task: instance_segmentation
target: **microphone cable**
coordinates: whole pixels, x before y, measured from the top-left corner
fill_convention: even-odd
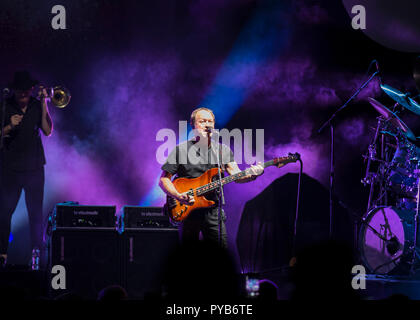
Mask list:
[[[301,181],[303,170],[303,163],[300,157],[299,158],[298,160],[300,164],[300,167],[298,179],[297,197],[296,204],[295,220],[294,224],[293,243],[293,255],[295,258],[296,250],[296,246],[297,230],[297,226],[299,215],[300,194],[301,192]]]

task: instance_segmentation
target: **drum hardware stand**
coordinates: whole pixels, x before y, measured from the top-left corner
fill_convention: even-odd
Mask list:
[[[379,74],[379,70],[376,70],[366,82],[362,84],[360,88],[356,90],[356,91],[339,109],[335,111],[329,119],[322,125],[318,131],[319,135],[328,124],[330,127],[330,137],[331,141],[330,158],[330,167],[329,202],[329,239],[333,238],[332,237],[333,204],[334,179],[334,130],[333,121],[337,114],[342,110],[347,107],[348,104],[355,98],[356,98],[361,91]]]
[[[374,207],[378,206],[385,195],[385,200],[381,202],[387,203],[386,190],[383,179],[382,179],[385,168],[383,162],[386,157],[386,153],[384,148],[385,136],[380,129],[383,125],[385,119],[381,116],[376,118],[378,120],[374,138],[368,148],[368,155],[363,157],[367,160],[366,172],[365,176],[361,181],[365,186],[369,184],[369,192],[367,209],[367,213]],[[376,173],[370,172],[371,168],[371,162],[374,160],[379,160],[379,166]],[[376,159],[377,153],[377,145],[379,134],[381,134],[381,138],[380,159]],[[375,185],[377,182],[379,184],[378,197],[373,201],[373,196],[375,189]],[[362,218],[362,223],[366,224],[378,237],[380,234],[376,230],[366,223],[364,219]],[[358,230],[360,226],[359,224],[356,224],[356,243],[358,248]],[[386,236],[384,239],[381,235],[380,237],[384,241],[386,241]]]
[[[368,155],[362,157],[368,160],[366,169],[366,173],[365,178],[361,180],[361,183],[366,186],[366,185],[370,184],[369,196],[368,198],[367,213],[373,208],[378,206],[383,205],[387,206],[388,202],[388,197],[386,183],[383,178],[386,174],[386,164],[388,163],[389,149],[387,145],[386,134],[392,134],[382,130],[379,131],[385,119],[381,117],[378,117],[378,125],[376,129],[375,136],[372,142],[369,146],[368,150]],[[370,171],[371,161],[373,160],[379,162],[379,166],[376,173],[371,173]],[[380,159],[375,158],[377,154],[376,147],[377,143],[379,134],[381,134]],[[375,187],[375,183],[379,183],[378,197],[373,201],[373,196]]]
[[[417,163],[416,164],[417,186],[416,207],[416,211],[414,219],[414,234],[412,248],[411,246],[412,252],[410,273],[412,276],[415,272],[414,266],[416,258],[416,250],[417,240],[418,220],[419,211],[420,193],[420,186],[419,165],[419,159],[416,159]]]
[[[383,164],[388,162],[389,149],[388,144],[387,138],[384,133],[381,133],[381,160],[386,161],[383,163],[381,163],[380,168],[381,177],[385,177],[384,176],[386,170],[384,165]],[[380,194],[382,194],[385,198],[383,202],[383,203],[386,207],[388,204],[388,194],[385,186],[382,180],[380,186],[381,186],[380,190]]]
[[[383,121],[382,117],[378,117],[378,122],[374,138],[371,144],[369,145],[368,150],[366,173],[365,178],[361,181],[364,185],[369,184],[370,184],[370,188],[368,201],[367,212],[368,212],[371,206],[372,198],[374,189],[374,185],[377,178],[377,174],[374,174],[370,173],[370,168],[371,162],[376,156],[376,143],[378,138],[379,132],[379,130],[381,126]]]

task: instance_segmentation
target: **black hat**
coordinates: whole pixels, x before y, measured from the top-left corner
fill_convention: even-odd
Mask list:
[[[17,71],[19,72],[15,72],[13,82],[9,84],[9,88],[16,90],[28,90],[40,82],[38,81],[33,79],[30,75],[28,71]]]

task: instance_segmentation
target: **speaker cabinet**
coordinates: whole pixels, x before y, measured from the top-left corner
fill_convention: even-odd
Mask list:
[[[123,285],[121,277],[121,260],[120,256],[121,248],[120,234],[114,229],[82,229],[74,228],[64,229],[53,230],[51,241],[50,260],[50,265],[49,272],[54,265],[61,265],[65,267],[66,275],[66,290],[54,290],[51,286],[50,281],[50,295],[53,297],[69,292],[81,295],[82,297],[90,299],[96,299],[100,290],[109,285]]]
[[[148,293],[155,294],[162,294],[162,287],[163,273],[166,266],[166,262],[173,250],[177,248],[179,242],[177,230],[172,228],[158,228],[126,229],[124,233],[120,235],[115,229],[97,228],[90,229],[82,228],[62,228],[54,230],[51,237],[49,272],[54,265],[61,265],[65,267],[66,273],[66,290],[54,290],[51,286],[51,280],[54,275],[50,275],[50,296],[54,298],[65,293],[74,293],[88,299],[96,299],[99,291],[110,285],[120,285],[125,288],[130,299],[143,299]]]
[[[176,229],[150,228],[144,228],[142,229],[126,229],[123,235],[123,252],[124,270],[123,274],[126,289],[130,298],[139,299],[144,299],[145,295],[150,294],[162,294],[162,287],[163,273],[167,264],[167,260],[173,250],[175,250],[179,243],[178,233]]]

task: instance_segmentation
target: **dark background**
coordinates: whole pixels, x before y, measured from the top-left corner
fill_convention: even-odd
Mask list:
[[[11,81],[14,71],[25,69],[47,86],[64,85],[71,91],[72,99],[68,107],[61,110],[50,107],[55,127],[52,137],[44,139],[47,160],[46,175],[45,215],[60,201],[73,200],[83,204],[162,205],[164,199],[156,184],[161,169],[154,154],[161,143],[155,140],[157,131],[163,128],[177,129],[179,120],[187,120],[195,106],[202,105],[215,109],[218,128],[265,129],[265,159],[300,151],[304,162],[304,172],[327,187],[329,164],[329,129],[318,135],[317,130],[353,93],[374,71],[374,66],[367,73],[370,62],[375,59],[379,62],[383,82],[399,89],[417,93],[412,75],[417,48],[400,46],[393,39],[405,40],[404,31],[396,29],[391,32],[384,29],[379,38],[375,22],[392,14],[393,8],[381,3],[381,7],[367,7],[368,29],[364,32],[352,29],[350,15],[341,1],[272,1],[266,0],[158,1],[34,1],[2,0],[0,14],[0,59],[2,63],[0,82],[4,87]],[[336,195],[351,208],[362,215],[366,209],[368,190],[360,184],[365,168],[362,156],[373,137],[377,114],[367,102],[367,96],[375,97],[389,107],[393,102],[381,92],[376,78],[336,119]],[[227,186],[226,190],[229,236],[233,247],[243,206],[277,178],[288,172],[297,172],[298,165],[289,165],[281,170],[269,168],[261,178],[251,184]],[[16,261],[24,261],[29,255],[26,212],[21,201],[13,221],[14,240],[10,246]],[[53,30],[51,26],[51,9],[56,3],[66,7],[67,30]],[[416,134],[420,136],[418,116],[407,111],[401,116]],[[409,21],[400,11],[397,20]],[[417,9],[411,6],[406,13]],[[345,1],[348,10],[351,1]]]

